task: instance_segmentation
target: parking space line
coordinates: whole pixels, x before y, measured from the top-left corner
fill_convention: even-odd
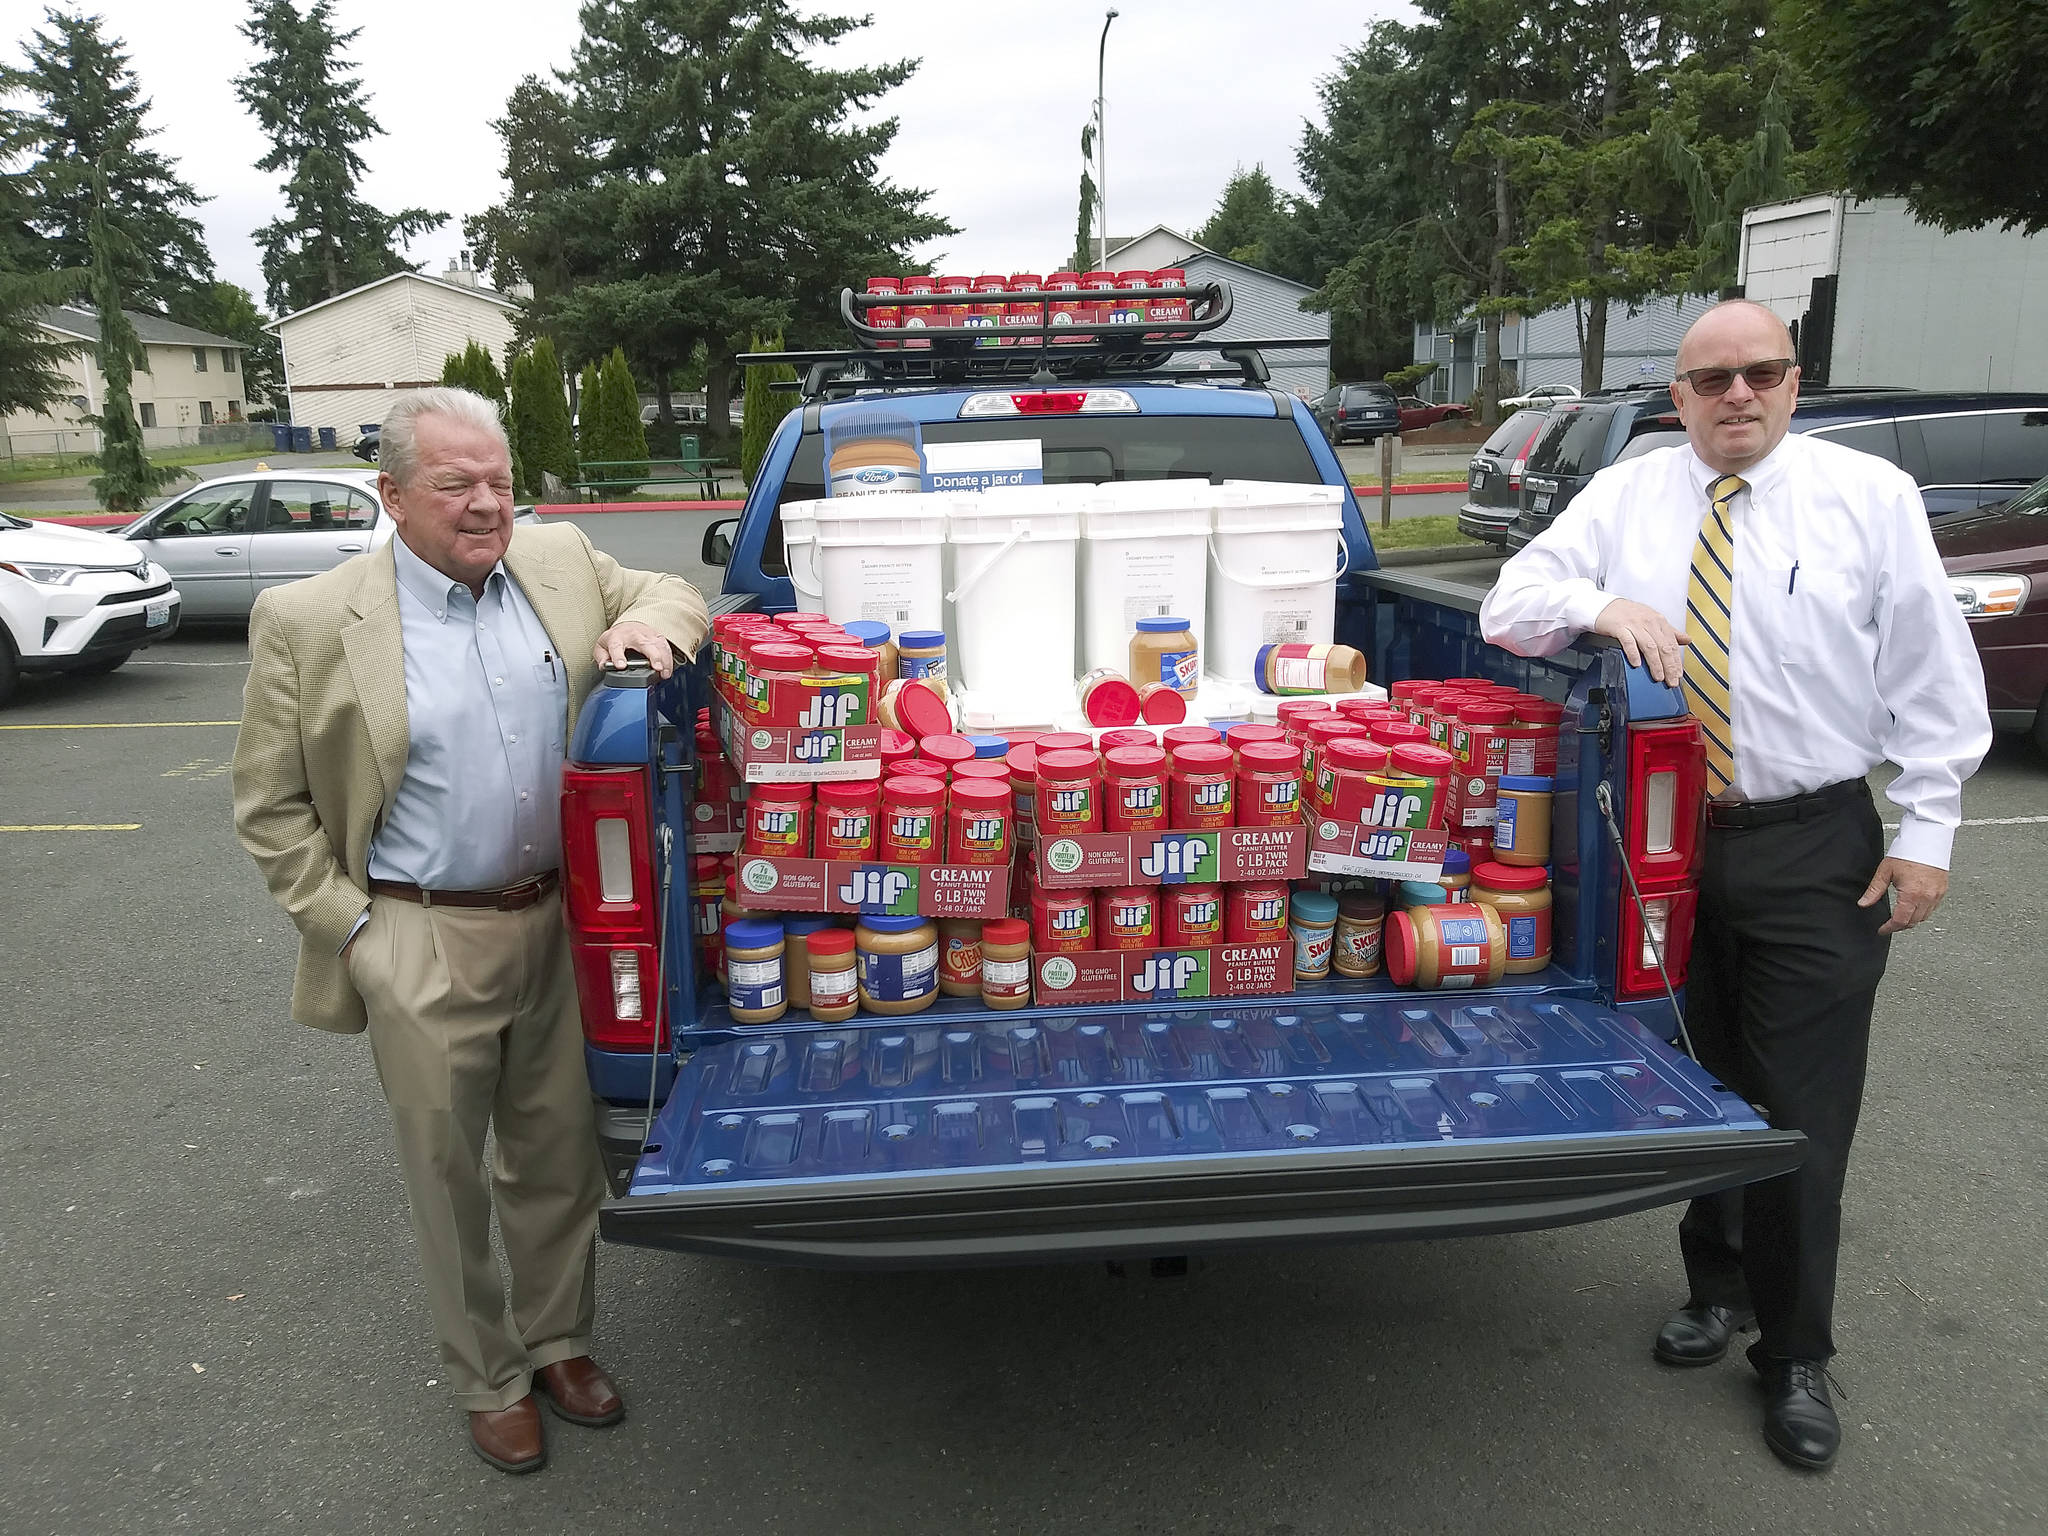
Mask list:
[[[155,728],[239,727],[241,720],[227,720],[150,722],[68,723],[0,724],[0,731],[107,730],[112,729]]]
[[[116,824],[0,824],[0,833],[75,832],[100,832],[140,830],[142,823],[120,823]]]
[[[1960,822],[1960,827],[2008,826],[2041,824],[2048,823],[2048,815],[2029,815],[2025,816],[1965,819]],[[1899,829],[1899,823],[1884,823],[1885,831],[1895,831]]]

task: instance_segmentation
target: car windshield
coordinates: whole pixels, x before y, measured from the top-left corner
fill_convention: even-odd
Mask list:
[[[1539,436],[1529,453],[1527,467],[1530,472],[1575,474],[1590,473],[1600,468],[1613,413],[1612,408],[1568,404],[1560,407]]]
[[[2048,511],[2048,478],[2044,478],[2007,502],[2001,510],[2010,513],[2019,513],[2038,515]]]
[[[1097,483],[1114,480],[1195,479],[1215,483],[1233,479],[1315,484],[1322,482],[1303,436],[1289,417],[1137,416],[1119,414],[1079,417],[935,422],[921,428],[925,443],[954,443],[1039,438],[1045,484]],[[799,441],[777,503],[824,498],[823,434],[807,431]],[[778,516],[768,532],[761,561],[764,572],[787,575]]]
[[[1516,411],[1506,419],[1484,443],[1479,452],[1491,455],[1498,455],[1520,449],[1537,426],[1544,419],[1545,411],[1524,409]]]

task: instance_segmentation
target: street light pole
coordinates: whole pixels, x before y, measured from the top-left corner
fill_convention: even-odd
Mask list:
[[[1107,12],[1098,50],[1098,93],[1096,103],[1097,190],[1101,221],[1100,260],[1106,260],[1109,235],[1107,192],[1106,115],[1104,91],[1104,72],[1107,36],[1110,25],[1120,13],[1112,7]]]

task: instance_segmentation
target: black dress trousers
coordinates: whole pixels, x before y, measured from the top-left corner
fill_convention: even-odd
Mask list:
[[[1681,1248],[1696,1302],[1756,1311],[1765,1356],[1826,1361],[1834,1352],[1831,1324],[1847,1159],[1860,1113],[1873,1006],[1891,940],[1879,932],[1889,905],[1856,906],[1883,856],[1882,827],[1867,787],[1858,782],[1800,819],[1751,828],[1708,828],[1685,1017],[1703,1066],[1766,1113],[1773,1126],[1802,1131],[1809,1141],[1805,1162],[1797,1172],[1692,1201],[1680,1227]]]

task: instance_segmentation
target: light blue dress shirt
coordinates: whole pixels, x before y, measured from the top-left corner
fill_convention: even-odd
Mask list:
[[[410,883],[427,890],[486,890],[507,887],[560,866],[560,795],[568,701],[567,669],[522,590],[500,562],[486,580],[482,597],[431,567],[397,538],[391,542],[396,566],[410,740],[405,772],[390,812],[371,842],[368,873],[372,878]]]

